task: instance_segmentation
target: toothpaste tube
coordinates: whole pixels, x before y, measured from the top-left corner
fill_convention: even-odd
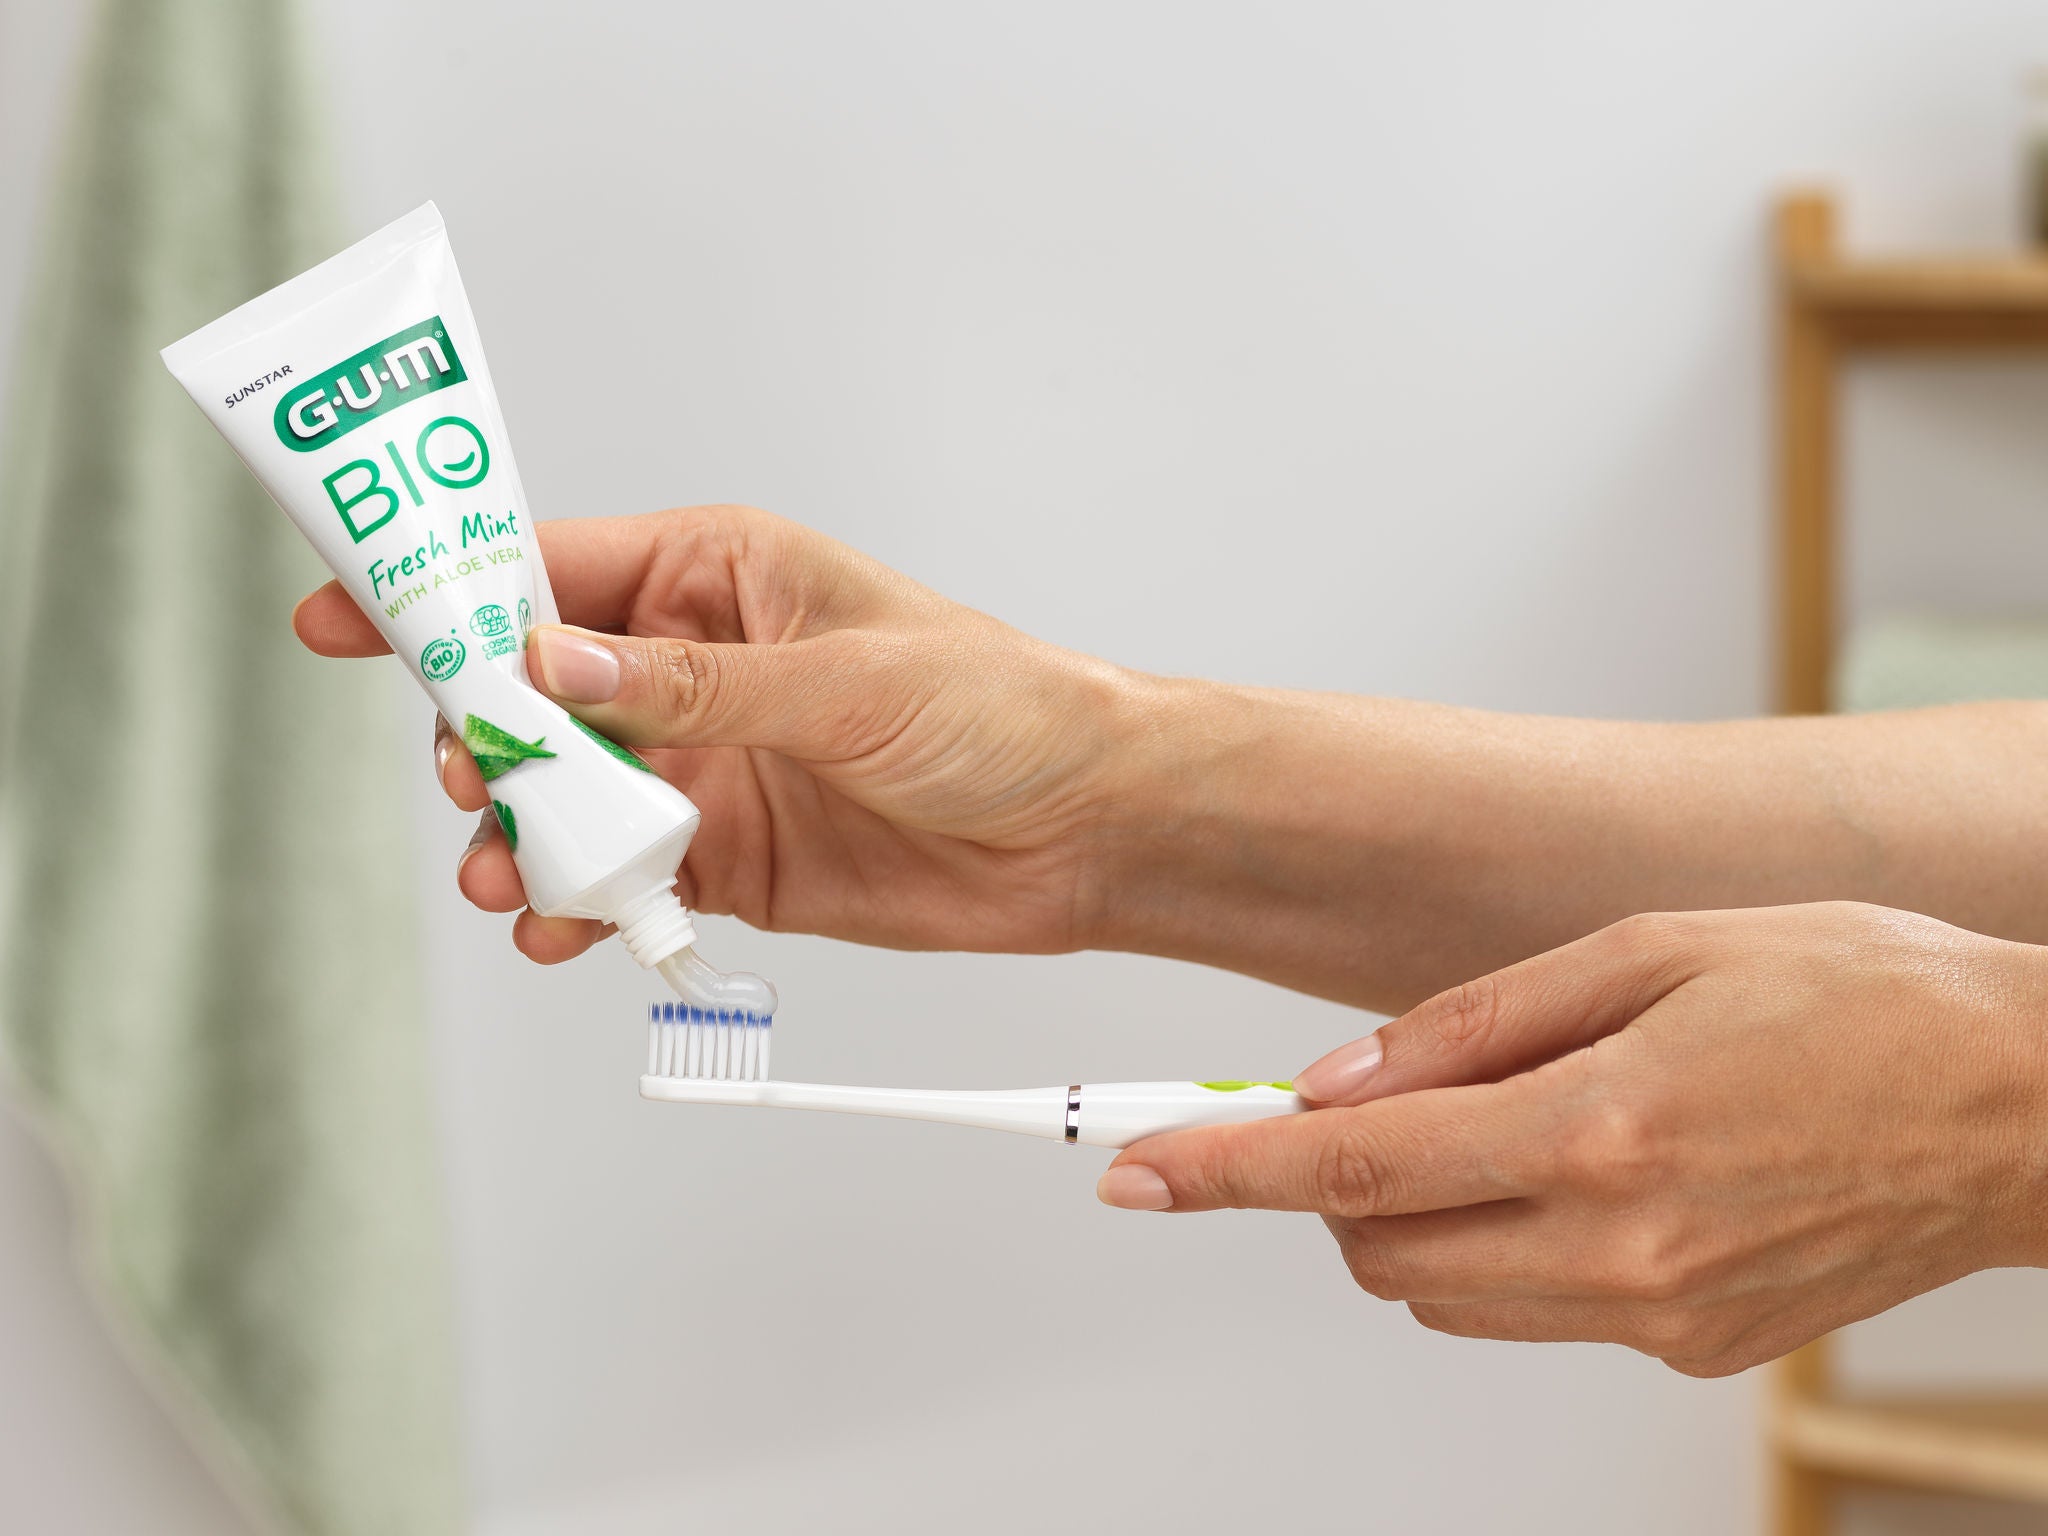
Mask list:
[[[770,1014],[775,995],[758,977],[722,976],[693,955],[694,927],[672,886],[700,816],[695,806],[634,754],[581,723],[528,682],[523,644],[532,625],[560,621],[477,329],[438,210],[430,202],[329,260],[164,349],[163,361],[414,674],[477,760],[534,911],[612,922],[637,962],[660,970],[690,1002]]]

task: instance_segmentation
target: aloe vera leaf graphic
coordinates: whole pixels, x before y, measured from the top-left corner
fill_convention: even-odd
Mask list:
[[[474,714],[465,715],[462,735],[465,746],[469,749],[483,778],[488,782],[508,771],[522,761],[555,757],[555,753],[543,747],[544,737],[529,743]]]
[[[569,718],[575,726],[612,756],[644,772],[653,773],[654,769],[636,753],[614,741],[573,715]]]

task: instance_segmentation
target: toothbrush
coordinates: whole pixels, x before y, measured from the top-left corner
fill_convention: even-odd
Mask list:
[[[1285,1082],[1153,1082],[981,1091],[956,1091],[833,1085],[778,1081],[768,1078],[767,1030],[734,1010],[725,1017],[707,1017],[708,1011],[665,1002],[651,1008],[648,1070],[639,1082],[642,1097],[660,1102],[817,1110],[936,1122],[1012,1132],[1078,1144],[1120,1149],[1151,1135],[1189,1127],[1242,1122],[1305,1111],[1308,1107]]]

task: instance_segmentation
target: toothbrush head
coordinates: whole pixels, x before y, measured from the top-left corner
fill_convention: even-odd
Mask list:
[[[670,1001],[650,1004],[648,1070],[650,1076],[727,1081],[761,1081],[769,1076],[772,1014],[744,1008],[708,1008]]]
[[[650,1075],[730,1081],[756,1081],[768,1077],[770,1030],[778,999],[773,985],[755,974],[719,972],[688,946],[663,958],[655,967],[682,1000],[653,1004],[650,1011]]]

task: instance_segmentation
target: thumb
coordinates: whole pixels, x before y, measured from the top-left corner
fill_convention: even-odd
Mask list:
[[[1696,920],[1685,916],[1646,915],[1623,920],[1589,936],[1437,995],[1370,1035],[1332,1051],[1295,1075],[1292,1083],[1301,1097],[1319,1105],[1355,1104],[1413,1090],[1496,1081],[1537,1066],[1619,1030],[1699,970]]]
[[[611,737],[628,744],[660,747],[755,746],[815,759],[851,755],[844,736],[850,716],[840,696],[865,682],[837,632],[784,644],[709,643],[683,639],[614,636],[566,626],[540,626],[533,631],[528,669],[535,686]]]

